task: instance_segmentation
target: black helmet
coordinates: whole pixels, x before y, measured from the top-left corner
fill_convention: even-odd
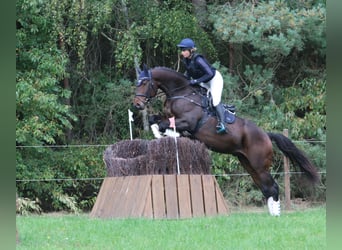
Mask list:
[[[186,38],[182,39],[180,43],[177,46],[177,47],[182,48],[187,48],[191,49],[195,48],[195,44],[193,40],[189,38]]]

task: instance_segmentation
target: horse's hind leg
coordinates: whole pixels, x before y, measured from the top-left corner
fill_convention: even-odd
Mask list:
[[[271,175],[268,170],[271,162],[268,158],[260,157],[260,154],[258,158],[251,161],[241,154],[240,156],[238,156],[239,160],[243,166],[251,176],[254,182],[258,187],[266,198],[269,211],[271,215],[278,216],[280,215],[279,186]]]
[[[263,174],[268,177],[261,176],[263,177],[260,178],[261,182],[261,186],[260,188],[262,192],[266,198],[269,211],[271,215],[278,216],[280,215],[280,206],[279,191],[279,187],[278,185],[273,178],[270,173],[266,172]]]

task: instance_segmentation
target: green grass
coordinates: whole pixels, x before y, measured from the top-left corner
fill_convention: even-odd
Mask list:
[[[272,217],[265,212],[260,213],[232,213],[228,216],[211,217],[177,220],[120,219],[105,220],[101,219],[93,219],[86,215],[52,215],[30,216],[17,216],[17,226],[19,233],[20,241],[16,249],[42,249],[46,250],[53,249],[151,249],[182,249],[186,250],[231,249],[236,250],[241,249],[245,250],[266,249],[302,250],[307,249],[326,249],[326,207],[308,209],[301,211],[284,213],[279,217]]]

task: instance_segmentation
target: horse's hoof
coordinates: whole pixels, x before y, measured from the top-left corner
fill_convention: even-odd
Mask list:
[[[267,201],[268,208],[271,215],[274,216],[280,216],[280,199],[277,200],[279,201],[274,201],[273,197],[269,197]]]

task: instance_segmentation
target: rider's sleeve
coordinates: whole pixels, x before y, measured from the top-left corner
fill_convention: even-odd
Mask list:
[[[196,59],[196,62],[200,67],[204,73],[204,75],[197,79],[196,78],[196,82],[200,83],[201,82],[207,82],[211,80],[214,76],[215,74],[210,65],[200,56],[199,55]]]

